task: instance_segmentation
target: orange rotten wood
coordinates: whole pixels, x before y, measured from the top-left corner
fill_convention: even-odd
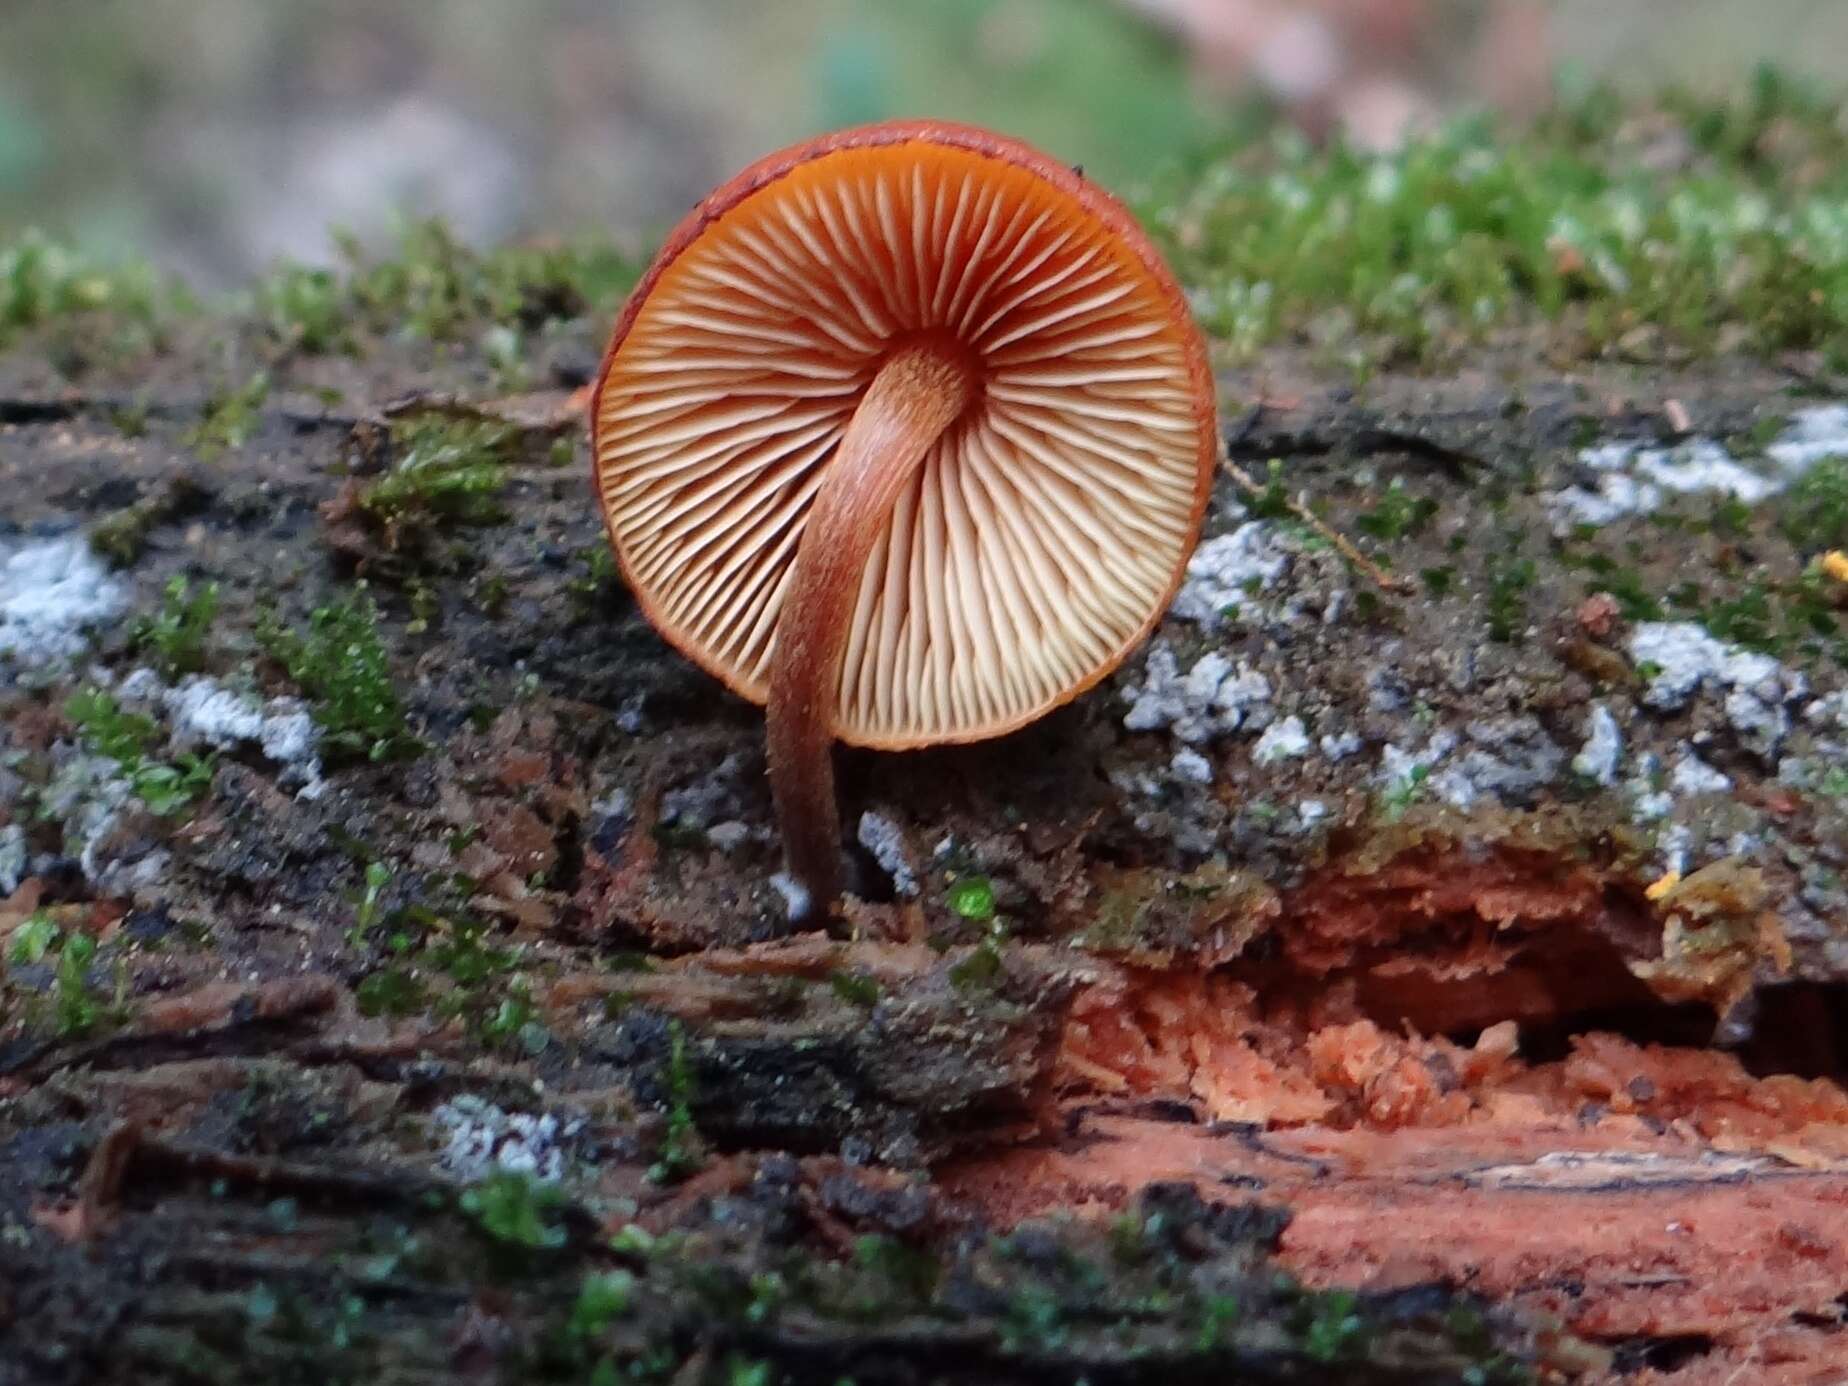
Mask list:
[[[1011,138],[942,122],[894,122],[837,133],[764,158],[702,201],[672,234],[618,319],[590,405],[595,479],[614,550],[642,610],[673,645],[740,695],[767,706],[768,768],[791,876],[826,910],[840,893],[840,829],[831,762],[833,740],[884,750],[976,741],[1013,731],[1097,684],[1139,644],[1170,602],[1196,540],[1218,457],[1215,398],[1204,346],[1174,279],[1124,207],[1073,171]]]

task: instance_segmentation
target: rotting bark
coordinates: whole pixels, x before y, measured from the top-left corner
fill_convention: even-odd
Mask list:
[[[1183,671],[1218,652],[1270,681],[1270,719],[1356,733],[1365,753],[1260,761],[1251,724],[1192,739],[1122,726],[1149,659],[1044,725],[981,749],[840,760],[849,800],[872,807],[849,943],[794,937],[766,880],[776,856],[755,715],[664,649],[595,558],[602,541],[580,467],[541,464],[602,324],[583,323],[517,410],[467,352],[443,363],[382,343],[365,358],[285,361],[249,445],[205,464],[191,456],[203,344],[63,396],[25,350],[1,360],[0,486],[19,502],[9,545],[134,513],[137,543],[112,557],[126,600],[77,663],[7,684],[0,829],[20,827],[30,870],[0,912],[7,947],[34,912],[95,941],[88,1026],[60,1026],[55,956],[8,966],[0,1057],[0,1381],[589,1379],[602,1356],[714,1381],[755,1360],[792,1379],[1463,1381],[1470,1364],[1673,1383],[1824,1380],[1842,1356],[1843,1042],[1843,808],[1818,788],[1794,788],[1730,726],[1718,690],[1655,709],[1617,620],[1600,634],[1576,615],[1589,580],[1538,538],[1514,640],[1485,636],[1485,591],[1499,537],[1577,475],[1573,449],[1594,434],[1672,440],[1671,398],[1697,433],[1732,438],[1762,425],[1783,373],[1748,363],[1671,372],[1592,367],[1571,378],[1379,378],[1356,396],[1288,360],[1227,390],[1265,407],[1234,431],[1234,456],[1269,459],[1347,534],[1394,478],[1440,507],[1426,531],[1366,546],[1402,575],[1452,565],[1453,587],[1363,609],[1338,558],[1296,538],[1249,623],[1170,619],[1159,635]],[[432,534],[365,575],[421,755],[326,766],[311,797],[251,740],[225,747],[190,817],[124,811],[91,836],[78,809],[37,812],[76,754],[67,695],[153,658],[132,633],[177,574],[222,589],[205,672],[270,699],[297,691],[252,636],[260,610],[298,626],[352,581],[324,518],[369,430],[418,410],[505,422],[521,439],[499,526]],[[1523,780],[1462,808],[1382,777],[1382,748],[1459,737],[1434,779],[1476,751],[1515,762],[1469,730],[1488,721],[1571,756],[1592,701],[1621,715],[1627,755],[1696,752],[1732,782],[1690,814],[1687,871],[1667,882],[1658,831],[1633,817],[1623,784]],[[495,1162],[558,1162],[557,1246],[509,1241],[459,1204]],[[1724,563],[1738,536],[1657,532],[1636,520],[1637,567],[1655,591]],[[628,1273],[628,1310],[591,1331],[571,1325],[585,1275]],[[1779,753],[1814,757],[1826,734],[1792,701]],[[1002,925],[950,908],[953,884],[983,877]],[[1749,534],[1755,562],[1782,574],[1797,562],[1769,522]],[[1248,521],[1225,486],[1208,540]],[[1210,762],[1209,786],[1171,769],[1188,749]],[[1814,699],[1842,687],[1828,665],[1806,671]],[[158,760],[178,714],[158,703]]]

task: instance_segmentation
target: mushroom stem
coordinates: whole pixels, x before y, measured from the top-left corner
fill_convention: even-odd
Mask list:
[[[886,357],[848,424],[808,515],[777,624],[767,712],[768,770],[790,875],[808,894],[809,908],[828,910],[841,889],[840,823],[835,795],[832,754],[842,659],[866,564],[900,494],[924,462],[936,442],[963,411],[974,390],[974,373],[966,355],[950,341],[924,338],[899,347]]]

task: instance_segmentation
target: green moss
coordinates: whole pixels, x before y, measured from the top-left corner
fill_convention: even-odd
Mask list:
[[[1298,1322],[1304,1354],[1313,1361],[1325,1363],[1334,1362],[1356,1354],[1364,1343],[1367,1332],[1366,1322],[1358,1310],[1358,1301],[1351,1291],[1331,1291],[1305,1298]]]
[[[1065,1306],[1057,1292],[1049,1287],[1029,1286],[1017,1291],[1010,1299],[1001,1327],[1001,1340],[1004,1352],[1021,1354],[1060,1349],[1066,1342],[1063,1321]]]
[[[628,1311],[635,1285],[634,1275],[622,1270],[603,1272],[593,1271],[586,1275],[572,1309],[567,1331],[577,1340],[590,1340],[600,1337],[614,1320]]]
[[[727,1357],[724,1368],[727,1386],[774,1386],[779,1379],[774,1373],[771,1363],[742,1356],[734,1353]]]
[[[368,950],[381,963],[362,980],[356,991],[361,1011],[369,1015],[405,1016],[423,1014],[438,1022],[459,1021],[474,1043],[491,1050],[514,1048],[534,1056],[551,1044],[551,1035],[539,1020],[527,977],[521,970],[527,959],[524,946],[501,947],[492,925],[469,914],[467,906],[477,887],[465,876],[444,876],[412,881],[394,889],[394,873],[384,862],[372,861],[366,864],[362,889],[354,894],[355,920],[345,937],[349,947]]]
[[[853,1243],[853,1264],[884,1283],[882,1288],[891,1291],[900,1301],[913,1302],[926,1300],[936,1293],[941,1282],[942,1267],[935,1258],[894,1237],[874,1235],[856,1237]]]
[[[61,932],[49,913],[41,910],[31,915],[14,930],[8,946],[8,963],[15,965],[30,965],[40,963],[59,941]]]
[[[1228,869],[1223,859],[1216,857],[1185,875],[1147,867],[1113,869],[1093,875],[1098,892],[1090,924],[1074,938],[1075,945],[1103,953],[1124,953],[1138,950],[1185,955],[1210,946],[1222,961],[1247,944],[1274,910],[1275,894],[1258,874]],[[1275,807],[1258,801],[1246,804],[1241,812],[1257,821],[1270,822],[1279,815]]]
[[[538,1018],[538,1012],[522,980],[515,979],[493,1009],[480,1016],[471,1031],[482,1044],[493,1049],[513,1047],[532,1057],[542,1053],[552,1042],[552,1035]]]
[[[1785,492],[1779,508],[1781,526],[1792,542],[1807,552],[1848,548],[1848,456],[1828,458],[1814,465]]]
[[[984,876],[968,876],[958,880],[949,888],[948,901],[950,909],[961,918],[977,922],[984,922],[993,919],[995,914],[995,901],[992,883]]]
[[[839,1365],[864,1344],[902,1343],[908,1361],[951,1361],[954,1379],[1076,1381],[1140,1376],[1150,1362],[1177,1379],[1515,1382],[1531,1379],[1519,1357],[1497,1349],[1519,1333],[1485,1320],[1475,1300],[1434,1292],[1372,1294],[1304,1289],[1269,1260],[1287,1214],[1255,1205],[1205,1204],[1156,1184],[1111,1235],[1091,1221],[1055,1216],[1022,1225],[1006,1236],[920,1230],[854,1237],[849,1256],[836,1256],[776,1233],[763,1237],[738,1194],[693,1201],[670,1234],[656,1238],[630,1223],[594,1254],[623,1256],[627,1270],[553,1279],[534,1289],[557,1306],[550,1326],[537,1340],[539,1362],[516,1374],[526,1380],[666,1379],[691,1359],[720,1366],[719,1380],[832,1380],[839,1366],[817,1375],[817,1343]],[[766,1163],[753,1191],[760,1200],[782,1183]],[[495,1243],[520,1247],[513,1235]]]
[[[427,1002],[425,990],[418,978],[407,967],[391,966],[369,974],[355,988],[355,998],[361,1014],[370,1017],[387,1016],[400,1018],[421,1012]]]
[[[1438,502],[1428,497],[1414,497],[1398,479],[1393,479],[1375,507],[1359,514],[1355,520],[1356,527],[1373,537],[1385,541],[1397,541],[1421,531],[1437,513]]]
[[[354,342],[350,321],[350,307],[340,278],[331,270],[284,264],[259,283],[253,294],[256,310],[277,337],[287,346],[310,354],[352,350]]]
[[[415,635],[426,633],[439,618],[441,613],[441,599],[436,589],[421,578],[413,578],[406,584],[405,595],[410,611],[410,618],[404,626],[406,634]]]
[[[1848,669],[1848,633],[1844,632],[1831,581],[1820,570],[1820,562],[1813,562],[1795,578],[1777,579],[1753,572],[1744,575],[1724,574],[1709,588],[1691,580],[1678,584],[1666,598],[1682,617],[1698,621],[1718,637],[1798,663],[1829,661]]]
[[[549,319],[571,317],[610,306],[633,284],[640,266],[608,245],[511,246],[480,253],[467,247],[440,221],[422,221],[405,228],[395,255],[371,261],[350,240],[342,242],[348,264],[339,288],[346,314],[379,333],[450,342],[485,323],[535,328]],[[316,322],[326,289],[315,285],[305,298]]]
[[[462,1194],[460,1204],[483,1234],[501,1247],[521,1254],[560,1249],[567,1241],[566,1230],[554,1219],[565,1200],[557,1186],[517,1172],[497,1172]]]
[[[205,641],[218,612],[219,591],[217,583],[206,583],[195,592],[185,575],[174,575],[164,589],[162,607],[156,615],[141,622],[136,632],[137,644],[151,653],[158,668],[170,680],[205,668]]]
[[[1264,487],[1258,494],[1244,496],[1244,503],[1251,516],[1256,519],[1291,520],[1295,518],[1283,479],[1282,462],[1278,459],[1272,459],[1267,463]]]
[[[1840,105],[1828,92],[1804,78],[1767,65],[1759,65],[1735,100],[1717,104],[1709,97],[1685,90],[1669,90],[1661,100],[1665,110],[1677,118],[1695,145],[1720,166],[1760,180],[1778,178],[1777,157],[1832,160],[1838,168],[1848,153],[1848,126],[1842,125]]]
[[[1781,647],[1776,632],[1776,618],[1768,589],[1760,583],[1752,583],[1732,595],[1718,599],[1705,608],[1701,619],[1709,631],[1722,639],[1756,649],[1775,651]]]
[[[0,244],[0,346],[21,331],[72,318],[109,314],[129,324],[151,329],[165,303],[166,294],[152,270],[141,264],[107,265],[33,230],[8,244]]]
[[[881,994],[881,988],[876,980],[863,974],[843,971],[837,971],[830,974],[830,985],[835,994],[849,1003],[870,1009],[878,1004]]]
[[[515,432],[506,426],[432,416],[425,416],[397,422],[390,431],[393,465],[385,475],[364,485],[358,497],[361,510],[385,531],[394,549],[415,543],[419,532],[449,525],[483,525],[497,523],[506,516],[499,498],[507,480],[506,453]]]
[[[56,1020],[59,1033],[66,1036],[82,1035],[93,1029],[104,1016],[105,1004],[91,992],[87,972],[96,950],[95,940],[87,934],[77,933],[68,938],[59,952],[53,985]]]
[[[221,390],[208,400],[201,422],[185,435],[184,442],[202,458],[210,460],[226,452],[243,448],[257,432],[261,424],[261,412],[272,385],[267,373],[257,371],[241,385]]]
[[[1713,498],[1705,525],[1705,530],[1723,538],[1741,538],[1751,530],[1753,513],[1751,507],[1737,497],[1721,496]]]
[[[600,609],[607,607],[612,598],[623,590],[620,572],[610,545],[605,541],[583,547],[576,556],[585,569],[584,574],[572,578],[568,585],[575,613],[579,619],[587,619]]]
[[[1699,352],[1723,346],[1841,350],[1848,314],[1848,169],[1831,106],[1772,81],[1728,106],[1671,101],[1659,117],[1679,124],[1704,152],[1691,169],[1654,171],[1640,166],[1627,142],[1624,122],[1568,109],[1526,136],[1470,119],[1384,157],[1338,145],[1321,149],[1290,133],[1177,172],[1145,201],[1144,211],[1194,295],[1205,327],[1242,355],[1282,337],[1301,336],[1349,352],[1358,333],[1373,356],[1429,357],[1503,327],[1564,321],[1593,349],[1653,352],[1668,344]],[[1767,131],[1799,123],[1823,154],[1817,161],[1770,156]]]
[[[497,619],[504,612],[509,589],[508,579],[505,574],[496,572],[482,576],[471,585],[471,598],[479,611],[490,620]]]
[[[92,989],[88,972],[96,954],[96,941],[87,933],[62,931],[47,913],[34,913],[14,931],[6,958],[12,967],[30,966],[49,961],[54,965],[50,990],[52,1024],[60,1036],[72,1038],[88,1034],[106,1019],[119,1017],[120,1007],[112,1005]]]
[[[1404,815],[1407,809],[1426,795],[1429,770],[1427,766],[1420,764],[1411,767],[1406,774],[1386,789],[1381,797],[1381,806],[1384,817],[1389,821],[1395,821]]]
[[[1569,549],[1561,555],[1565,565],[1579,568],[1590,575],[1590,589],[1609,593],[1617,602],[1624,618],[1630,621],[1652,621],[1662,619],[1663,609],[1661,600],[1650,590],[1646,580],[1638,570],[1623,564],[1601,552],[1594,551],[1581,555]]]
[[[1534,560],[1517,556],[1511,551],[1492,556],[1487,567],[1487,618],[1491,637],[1500,642],[1510,642],[1525,625],[1527,611],[1526,594],[1538,574]]]
[[[72,697],[66,704],[66,714],[78,729],[89,749],[124,765],[140,757],[157,734],[157,728],[152,720],[144,716],[124,712],[111,695],[92,687]]]
[[[264,650],[277,660],[309,699],[314,720],[323,733],[323,746],[333,755],[377,761],[414,755],[423,749],[407,728],[405,712],[391,676],[389,659],[378,630],[378,611],[368,595],[355,591],[313,612],[305,629],[284,628],[271,614],[258,619],[257,637]]]
[[[180,474],[170,478],[152,493],[102,518],[90,529],[90,545],[94,552],[117,566],[129,566],[141,557],[154,530],[188,512],[205,499],[201,488],[188,476]]]
[[[948,974],[953,985],[962,990],[991,986],[1003,973],[1004,965],[996,939],[986,938],[964,958],[951,967]]]
[[[695,1081],[692,1066],[687,1054],[685,1031],[676,1021],[669,1029],[669,1051],[664,1071],[668,1108],[664,1135],[654,1164],[650,1167],[649,1177],[659,1183],[675,1182],[698,1170],[703,1162],[698,1131],[690,1108],[695,1094]]]
[[[355,921],[346,936],[349,946],[360,946],[366,934],[383,921],[385,915],[383,900],[392,880],[392,871],[385,862],[374,860],[366,863],[363,879],[363,889],[350,897],[355,907]]]
[[[95,524],[90,533],[91,547],[100,556],[120,566],[132,564],[143,552],[150,525],[144,513],[139,507],[131,506],[116,512]]]
[[[66,703],[66,713],[88,750],[114,761],[122,775],[152,812],[162,816],[178,816],[210,788],[216,757],[185,752],[170,763],[153,758],[150,750],[161,734],[153,719],[123,710],[112,695],[92,686],[75,695]]]
[[[1196,1351],[1208,1352],[1218,1348],[1224,1341],[1228,1333],[1239,1322],[1240,1306],[1237,1298],[1227,1295],[1214,1295],[1206,1300],[1194,1344]]]
[[[233,301],[260,321],[286,349],[312,354],[359,351],[367,336],[403,336],[438,342],[462,341],[480,334],[483,351],[502,357],[502,383],[518,383],[526,354],[523,334],[555,319],[610,311],[639,276],[640,262],[609,244],[591,242],[470,249],[442,222],[431,219],[406,226],[392,254],[370,257],[350,238],[339,237],[345,262],[334,270],[285,264]],[[124,345],[145,347],[166,317],[187,306],[187,298],[142,264],[110,265],[34,231],[0,245],[0,346],[22,330],[92,319],[112,324]]]
[[[651,835],[659,845],[670,852],[696,850],[708,845],[708,836],[705,828],[676,818],[658,820],[651,829]]]

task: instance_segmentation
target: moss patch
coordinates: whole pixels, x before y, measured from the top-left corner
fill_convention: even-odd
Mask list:
[[[1433,359],[1498,329],[1554,322],[1590,349],[1650,355],[1673,350],[1823,348],[1841,362],[1848,315],[1848,164],[1834,107],[1786,80],[1767,74],[1743,99],[1715,106],[1672,95],[1660,104],[1654,122],[1686,142],[1685,157],[1664,167],[1639,145],[1640,121],[1602,92],[1583,97],[1526,137],[1512,137],[1483,120],[1464,121],[1385,157],[1340,147],[1320,151],[1286,133],[1176,176],[1143,202],[1208,330],[1240,357],[1281,339],[1307,338],[1355,360]],[[1815,158],[1789,158],[1795,144]]]

